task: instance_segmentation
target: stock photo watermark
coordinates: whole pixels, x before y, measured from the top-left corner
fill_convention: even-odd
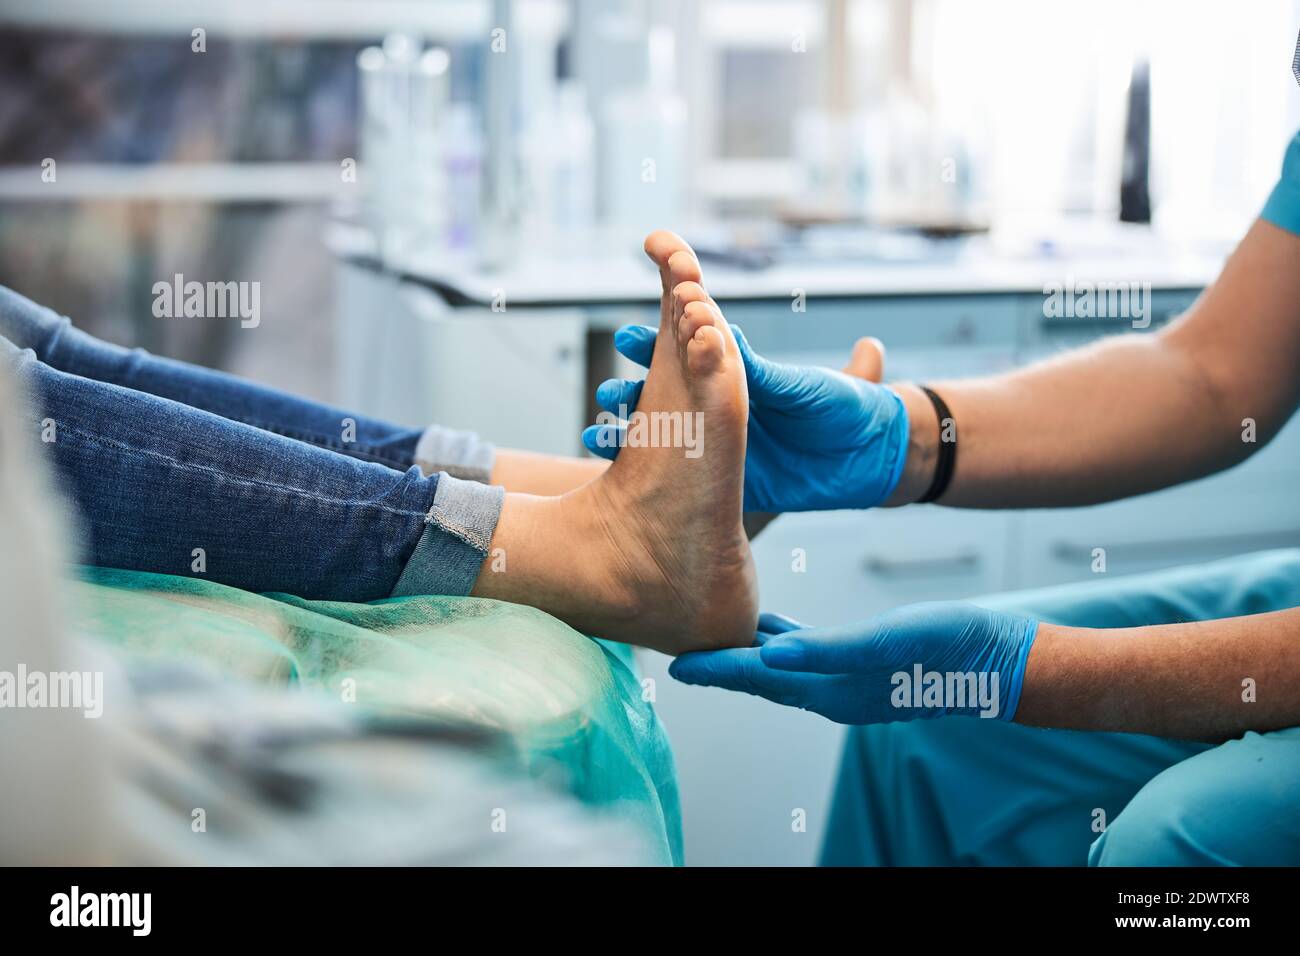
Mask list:
[[[20,663],[16,672],[0,670],[0,709],[81,709],[85,718],[98,719],[103,713],[103,673],[87,671],[30,671]]]
[[[597,439],[598,446],[604,448],[620,447],[683,448],[685,458],[694,459],[702,456],[704,449],[704,413],[675,411],[629,412],[626,405],[620,405],[618,414],[603,410],[596,417],[596,424],[603,426],[617,426],[620,421],[626,421],[626,430],[620,433],[614,428],[603,428]]]
[[[201,282],[185,280],[183,274],[177,273],[170,282],[164,280],[154,283],[152,290],[154,297],[152,312],[158,318],[239,319],[242,329],[257,328],[260,323],[260,281]]]
[[[1045,318],[1129,320],[1135,329],[1145,329],[1151,325],[1151,283],[1135,281],[1099,281],[1077,280],[1068,275],[1064,282],[1046,283],[1043,288],[1043,314]]]
[[[902,709],[977,709],[980,718],[996,718],[1000,712],[999,673],[995,672],[948,671],[924,671],[922,665],[918,663],[913,665],[912,672],[898,671],[891,675],[890,683],[894,688],[890,695],[891,706]]]
[[[72,885],[68,893],[56,893],[51,898],[50,925],[54,927],[116,927],[131,928],[133,936],[148,936],[151,931],[151,892],[116,893],[82,892],[78,885]]]

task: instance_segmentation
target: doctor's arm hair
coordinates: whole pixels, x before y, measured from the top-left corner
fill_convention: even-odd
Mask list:
[[[1041,624],[1029,657],[1016,722],[1034,726],[1095,731],[1139,733],[1219,743],[1248,731],[1264,732],[1300,724],[1300,610],[1296,609],[1209,621],[1126,628],[1094,629]]]

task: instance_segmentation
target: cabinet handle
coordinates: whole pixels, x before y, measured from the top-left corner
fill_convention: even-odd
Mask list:
[[[980,555],[975,552],[962,552],[954,555],[916,558],[890,558],[878,556],[868,556],[864,561],[864,568],[867,573],[880,577],[892,578],[903,577],[932,577],[976,573],[982,562]]]
[[[1216,553],[1237,554],[1277,547],[1291,547],[1300,544],[1300,529],[1249,534],[1236,534],[1150,541],[1120,542],[1112,545],[1098,544],[1084,544],[1061,540],[1050,546],[1053,558],[1069,563],[1091,561],[1095,547],[1104,546],[1109,553],[1118,553],[1130,558],[1156,560],[1172,557],[1183,558],[1193,553]]]

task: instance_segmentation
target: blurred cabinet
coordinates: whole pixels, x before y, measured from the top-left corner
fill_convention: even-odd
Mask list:
[[[1026,512],[1020,515],[1019,586],[1034,587],[1136,573],[1213,560],[1267,548],[1300,546],[1300,420],[1296,420],[1253,458],[1231,470],[1188,484],[1127,500],[1078,509],[1058,509]]]
[[[902,511],[834,512],[787,516],[777,520],[755,540],[754,553],[760,576],[764,607],[810,624],[824,625],[850,622],[900,604],[933,599],[939,595],[952,598],[982,594],[1002,588],[1007,576],[1010,537],[1008,516],[993,512],[950,512],[927,506],[909,514]]]
[[[433,423],[479,432],[499,446],[570,455],[581,453],[580,434],[587,421],[587,321],[581,312],[571,309],[525,310],[497,313],[487,309],[452,309],[426,287],[347,262],[339,264],[336,342],[338,390],[342,407],[418,428]]]

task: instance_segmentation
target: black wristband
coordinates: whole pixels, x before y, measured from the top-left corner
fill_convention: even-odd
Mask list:
[[[920,390],[924,392],[931,401],[935,409],[939,425],[939,437],[937,463],[932,483],[924,495],[919,499],[920,503],[934,502],[945,493],[951,481],[955,468],[957,438],[954,420],[948,407],[942,398],[930,388],[924,385],[919,385]],[[952,432],[951,440],[945,440],[945,433],[951,426]]]

